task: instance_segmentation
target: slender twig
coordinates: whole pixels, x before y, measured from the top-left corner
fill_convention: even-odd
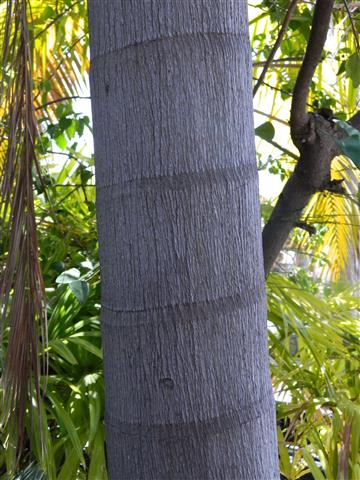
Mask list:
[[[344,4],[346,10],[350,21],[354,36],[357,49],[358,53],[360,52],[360,46],[357,32],[349,7],[347,0],[343,0]]]
[[[281,44],[294,11],[299,0],[292,0],[292,1],[286,14],[284,20],[277,38],[275,43],[267,59],[263,69],[257,82],[253,90],[253,96],[255,96],[264,78],[269,67],[275,56],[276,52]]]
[[[360,8],[360,2],[358,1],[356,2],[351,2],[349,5],[347,2],[347,7],[350,9],[355,8],[353,9]],[[335,4],[333,8],[336,10],[340,10],[346,8],[346,6],[344,5],[339,4]]]
[[[261,83],[272,90],[288,95],[290,97],[294,96],[293,95],[293,92],[275,86],[268,83],[264,81]],[[305,104],[310,108],[312,108],[312,105],[309,103]],[[253,80],[258,80],[258,78],[253,76]]]
[[[301,67],[301,63],[300,62],[298,63],[285,63],[281,65],[277,64],[273,64],[271,68],[275,71],[286,69],[298,69]]]
[[[61,102],[69,100],[78,99],[91,99],[91,97],[87,96],[81,96],[76,95],[72,96],[67,96],[57,99],[47,102],[35,108],[36,111],[46,108],[50,105]]]
[[[253,111],[258,114],[261,115],[265,116],[270,119],[282,124],[288,127],[289,125],[289,123],[275,116],[259,110],[254,108]]]
[[[264,81],[261,82],[261,83],[272,90],[277,91],[280,93],[283,93],[287,95],[292,96],[293,94],[291,91],[285,90],[278,87],[272,85]],[[260,80],[258,78],[253,76],[253,80],[258,81],[256,80]]]
[[[289,150],[284,147],[281,146],[281,145],[274,141],[269,139],[262,139],[264,140],[276,148],[297,161],[298,161],[299,157],[295,154]]]
[[[92,187],[96,187],[96,185],[90,184],[84,184],[86,185],[80,184],[56,184],[52,186],[55,187],[63,187],[61,188],[68,187],[83,187],[87,188]]]
[[[280,63],[280,64],[288,62],[294,62],[301,61],[302,59],[302,57],[286,57],[282,58],[274,59],[272,62],[272,64],[276,64]],[[266,61],[256,61],[258,62],[253,62],[253,67],[255,67],[264,66],[266,63]]]

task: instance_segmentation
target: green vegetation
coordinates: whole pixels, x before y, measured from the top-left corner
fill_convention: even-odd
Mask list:
[[[0,431],[0,478],[40,479],[42,468],[49,480],[89,479],[96,480],[106,479],[103,412],[104,406],[100,323],[100,284],[96,227],[93,159],[88,147],[91,125],[87,116],[77,112],[77,97],[84,96],[88,67],[88,36],[85,1],[51,0],[44,2],[32,0],[28,18],[34,62],[33,89],[40,134],[35,150],[42,166],[42,180],[34,170],[35,211],[41,264],[45,285],[49,343],[39,353],[44,358],[48,356],[48,375],[42,370],[41,397],[37,396],[32,382],[26,405],[24,447],[18,463],[20,474],[15,477],[17,431],[2,413]],[[355,166],[359,164],[360,152],[359,131],[352,129],[342,141],[344,155],[332,162],[332,178],[342,180],[342,193],[325,191],[315,194],[302,215],[303,229],[294,229],[273,272],[267,278],[270,358],[274,389],[276,393],[281,473],[286,480],[295,480],[309,474],[317,480],[360,479],[360,425],[359,226],[359,173]],[[273,178],[284,181],[292,170],[298,154],[290,139],[288,124],[291,96],[309,37],[313,7],[311,2],[299,2],[276,54],[255,97],[257,148],[260,172],[270,183]],[[340,1],[335,4],[330,37],[310,88],[309,110],[331,109],[343,129],[349,128],[345,120],[355,114],[359,95],[360,50],[355,32],[360,26],[360,7]],[[290,2],[286,0],[266,0],[250,6],[250,27],[255,79],[259,77],[277,36]],[[9,231],[4,228],[1,238],[1,265],[5,263],[9,246]],[[262,198],[262,215],[265,223],[273,209],[274,200]],[[0,169],[3,169],[7,145],[3,132],[0,150]],[[2,351],[6,352],[10,330],[7,324],[2,340]],[[0,3],[1,24],[5,16],[6,2]],[[15,73],[7,69],[4,82],[10,82]],[[0,111],[6,119],[6,103],[1,100]],[[36,422],[41,411],[41,425]]]

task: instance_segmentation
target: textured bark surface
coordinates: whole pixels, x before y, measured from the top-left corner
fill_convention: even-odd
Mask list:
[[[102,275],[102,316],[106,393],[106,418],[108,465],[111,479],[182,480],[229,479],[270,480],[278,478],[274,409],[268,365],[265,294],[253,125],[250,50],[247,31],[246,1],[239,0],[90,0],[89,9],[92,65],[91,76],[96,163],[98,224]]]

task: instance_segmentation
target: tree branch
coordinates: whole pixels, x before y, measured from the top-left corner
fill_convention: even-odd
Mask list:
[[[314,140],[306,143],[302,148],[299,160],[292,174],[286,184],[274,208],[270,218],[263,230],[263,248],[265,273],[269,273],[275,261],[291,231],[298,223],[302,212],[314,193],[326,190],[335,194],[341,194],[350,198],[348,194],[344,193],[341,180],[331,180],[330,175],[331,161],[340,153],[335,142],[335,138],[339,138],[344,134],[336,129],[336,125],[316,114],[310,114],[313,119],[314,126],[312,127],[315,134]],[[352,126],[360,131],[360,111],[348,120]]]
[[[310,36],[303,62],[297,77],[292,100],[290,122],[291,132],[292,138],[296,146],[303,140],[303,135],[306,134],[308,119],[306,108],[307,99],[311,82],[317,66],[320,61],[326,39],[330,21],[334,0],[317,0],[314,10],[314,14]]]
[[[314,192],[308,185],[304,183],[300,175],[295,171],[290,177],[285,186],[280,196],[269,220],[265,226],[263,232],[263,241],[264,263],[265,275],[269,273],[276,259],[287,239],[290,232],[299,220],[302,211],[308,202]]]
[[[284,188],[263,231],[263,245],[265,274],[269,273],[277,257],[288,237],[292,229],[299,221],[302,211],[306,206],[314,193],[329,188],[331,184],[330,170],[332,159],[340,153],[335,140],[339,134],[333,122],[316,113],[307,113],[306,109],[308,93],[313,76],[321,57],[329,26],[334,0],[317,0],[315,7],[310,37],[302,65],[297,78],[293,94],[290,120],[291,136],[300,153],[300,157],[292,175],[291,175]],[[353,126],[360,124],[360,114],[356,114],[351,120]]]
[[[258,80],[253,90],[253,96],[255,96],[264,79],[264,78],[269,67],[275,56],[277,50],[281,44],[283,38],[287,30],[288,25],[290,21],[297,4],[299,0],[292,0],[292,1],[286,14],[284,20],[277,38],[275,43],[266,61],[262,71]]]

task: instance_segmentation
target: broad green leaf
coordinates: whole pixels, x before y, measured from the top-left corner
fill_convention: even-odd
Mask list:
[[[85,303],[89,293],[89,286],[87,282],[83,280],[76,280],[68,284],[71,290],[81,304]]]
[[[75,268],[68,269],[70,270],[65,271],[59,275],[56,279],[56,283],[61,284],[69,284],[79,279],[80,275],[80,271]]]
[[[349,58],[346,63],[345,68],[347,75],[349,76],[353,83],[354,88],[357,88],[360,84],[360,55],[357,53],[353,53]]]
[[[85,185],[88,181],[89,180],[93,177],[93,172],[85,168],[81,168],[80,170],[81,182]]]
[[[64,266],[65,266],[64,262],[60,261],[56,261],[49,266],[58,273],[62,272],[64,270]]]
[[[43,21],[44,20],[47,20],[53,18],[56,14],[55,10],[50,6],[46,6],[44,9],[42,16]]]
[[[263,139],[268,140],[272,140],[275,134],[275,130],[271,122],[266,122],[258,126],[255,130],[255,135],[256,135]]]
[[[343,153],[352,160],[355,165],[360,169],[360,138],[358,137],[352,136],[342,140],[338,140],[337,142]]]
[[[60,129],[64,132],[65,131],[71,126],[72,122],[74,122],[75,121],[70,118],[66,117],[61,117],[59,121],[59,125]]]
[[[352,160],[356,166],[360,169],[360,131],[352,127],[349,123],[342,121],[336,121],[337,125],[348,135],[346,138],[335,141],[344,154]]]
[[[336,120],[336,124],[344,131],[349,135],[347,136],[352,136],[359,137],[360,139],[360,131],[356,129],[349,123],[345,121],[340,120]]]
[[[71,124],[67,127],[66,132],[67,135],[69,139],[75,138],[74,137],[76,133],[76,131],[77,125],[76,120],[73,119],[71,122]]]
[[[55,138],[55,142],[57,145],[61,150],[65,150],[67,145],[67,141],[64,134],[62,133]]]

